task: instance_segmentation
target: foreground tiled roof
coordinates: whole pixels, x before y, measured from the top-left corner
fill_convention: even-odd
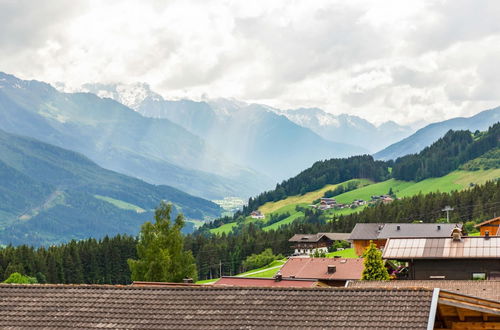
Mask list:
[[[84,328],[189,329],[254,329],[287,328],[300,329],[315,328],[356,329],[426,329],[430,312],[432,291],[425,289],[380,289],[262,288],[214,287],[167,287],[117,286],[27,285],[4,285],[0,286],[0,328]]]
[[[500,236],[495,236],[487,238],[479,236],[465,236],[456,242],[453,238],[412,238],[408,239],[392,238],[387,241],[383,254],[383,259],[416,259],[427,258],[431,259],[452,258],[500,258]]]
[[[351,259],[331,258],[302,258],[291,258],[284,264],[279,273],[286,278],[290,277],[311,279],[332,280],[353,280],[360,279],[364,267],[362,258]],[[328,266],[332,265],[336,268],[334,273],[328,273]]]
[[[468,295],[500,302],[500,280],[486,280],[482,281],[462,280],[396,280],[392,281],[349,281],[347,286],[351,288],[430,288],[428,289],[438,288],[452,292]]]
[[[238,286],[245,287],[249,286],[256,287],[315,287],[319,283],[315,280],[288,279],[284,278],[278,281],[274,279],[268,278],[249,278],[239,277],[233,276],[235,277],[223,277],[213,284],[214,285]]]

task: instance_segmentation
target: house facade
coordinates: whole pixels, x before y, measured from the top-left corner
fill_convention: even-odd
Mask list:
[[[258,210],[251,212],[250,217],[254,219],[264,219],[265,217],[265,215]]]
[[[288,242],[292,243],[292,247],[294,250],[294,254],[299,255],[309,255],[317,251],[328,252],[328,248],[333,245],[334,241],[347,241],[350,234],[346,233],[319,233],[315,234],[297,234],[290,238]]]

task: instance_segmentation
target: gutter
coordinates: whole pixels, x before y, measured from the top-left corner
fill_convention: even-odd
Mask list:
[[[436,316],[437,308],[439,297],[440,288],[434,288],[433,291],[432,299],[430,308],[430,312],[428,320],[427,329],[427,330],[431,330],[434,329],[434,325]]]

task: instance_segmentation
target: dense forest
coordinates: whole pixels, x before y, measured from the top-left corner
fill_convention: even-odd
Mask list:
[[[500,122],[491,127],[487,132],[477,132],[473,134],[468,131],[450,131],[443,137],[430,146],[421,151],[419,154],[412,154],[397,159],[394,164],[392,172],[393,177],[400,180],[411,181],[420,181],[432,177],[440,177],[456,169],[466,162],[482,155],[490,150],[494,149],[500,145]]]
[[[10,246],[0,249],[0,282],[8,278],[10,274],[16,272],[36,278],[39,283],[63,283],[120,284],[130,283],[130,272],[127,262],[128,258],[137,258],[136,251],[136,238],[118,235],[112,238],[106,237],[101,240],[90,239],[79,241],[72,241],[68,243],[56,246],[36,248],[23,245],[15,247]]]
[[[219,268],[224,275],[233,275],[241,271],[243,261],[249,256],[269,248],[275,253],[290,254],[291,250],[288,239],[296,233],[339,232],[350,232],[356,223],[371,222],[398,222],[402,223],[415,221],[432,222],[442,221],[443,215],[442,208],[446,205],[454,205],[455,211],[450,214],[450,221],[455,222],[482,221],[500,213],[500,180],[480,186],[476,186],[464,191],[458,191],[450,193],[433,193],[405,198],[386,205],[382,204],[364,209],[359,213],[331,218],[325,217],[323,213],[311,210],[305,210],[305,217],[274,231],[264,231],[255,223],[243,224],[232,233],[216,236],[204,231],[185,236],[185,249],[192,251],[195,257],[200,280],[219,276]],[[23,245],[16,247],[10,246],[0,249],[0,280],[4,280],[12,273],[17,272],[34,277],[41,283],[92,283],[125,284],[130,283],[130,271],[127,264],[128,258],[137,258],[136,251],[137,240],[132,237],[119,235],[112,238],[107,237],[101,240],[91,239],[43,248],[34,248]]]

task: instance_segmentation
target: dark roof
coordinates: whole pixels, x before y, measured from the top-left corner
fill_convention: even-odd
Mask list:
[[[349,281],[346,287],[355,288],[430,288],[428,289],[438,288],[452,292],[496,301],[500,301],[500,280],[485,280],[481,281],[467,280],[395,280],[391,281]]]
[[[382,223],[357,223],[353,229],[349,237],[349,240],[373,240],[377,239],[380,232],[384,224]]]
[[[284,277],[292,277],[306,279],[333,280],[353,280],[360,279],[364,267],[362,258],[343,259],[339,258],[299,258],[290,258],[282,267],[279,272]],[[335,266],[336,270],[332,273],[328,273],[328,266]]]
[[[350,233],[318,233],[318,235],[324,235],[333,241],[348,240]]]
[[[500,236],[485,237],[479,236],[463,236],[460,240],[456,241],[452,237],[446,238],[390,238],[387,242],[383,252],[383,259],[398,259],[402,260],[411,259],[439,259],[460,258],[464,259],[469,258],[475,259],[478,258],[499,259],[500,263]]]
[[[314,287],[318,284],[318,280],[306,279],[299,279],[283,278],[278,281],[272,278],[248,278],[233,276],[228,277],[224,276],[212,285],[238,286],[245,287],[249,286],[256,287]]]
[[[386,223],[380,233],[377,239],[383,239],[399,237],[400,238],[409,237],[450,237],[453,229],[456,227],[462,228],[462,224],[448,223],[418,223],[414,224],[408,223]]]
[[[295,234],[291,239],[290,237],[289,242],[317,242],[324,236],[329,239],[333,241],[340,240],[347,240],[351,234],[347,233],[318,233],[316,234]]]
[[[377,223],[357,223],[351,233],[349,240],[371,240],[393,238],[397,237],[401,238],[408,237],[450,237],[453,229],[457,226],[462,229],[462,224],[446,223]]]
[[[339,288],[252,288],[203,286],[199,287],[161,287],[89,285],[13,285],[1,284],[0,289],[0,328],[87,328],[186,329],[206,329],[210,328],[227,329],[245,328],[249,329],[292,328],[298,329],[317,328],[351,329],[355,328],[386,329],[423,329],[427,327],[431,307],[432,291],[427,289],[361,289]]]

